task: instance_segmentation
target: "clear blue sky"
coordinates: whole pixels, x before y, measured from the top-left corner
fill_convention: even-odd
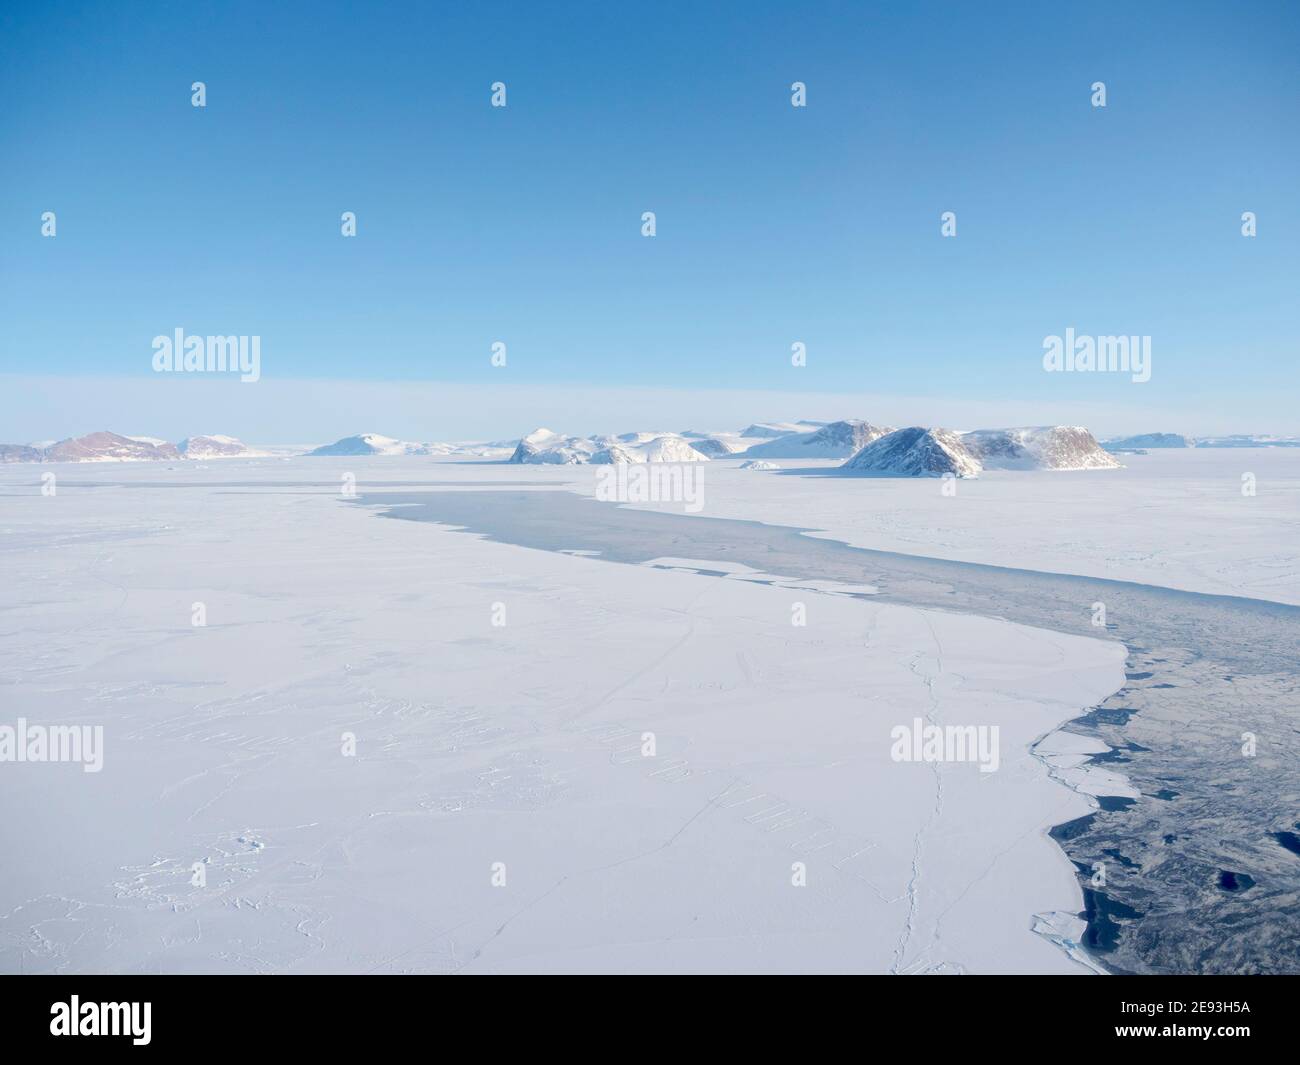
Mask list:
[[[1109,419],[1113,429],[1300,431],[1300,4],[1286,3],[633,4],[47,3],[10,0],[0,8],[0,375],[0,440],[58,436],[105,427],[162,434],[236,430],[262,440],[326,437],[363,429],[429,438],[516,435],[533,427],[491,410],[495,391],[539,388],[535,422],[574,432],[631,428],[545,407],[554,388],[713,393],[725,429],[730,389],[773,391],[772,416],[873,416],[869,396],[930,397],[996,418],[999,403],[1038,405],[1055,420]],[[152,374],[150,338],[180,326],[190,332],[261,335],[265,395],[290,395],[293,380],[446,383],[462,398],[446,426],[386,425],[382,399],[348,416],[287,409],[279,426],[252,425],[247,393]],[[1153,381],[1041,371],[1042,338],[1071,326],[1082,333],[1152,335]],[[156,428],[97,409],[90,378],[147,390]],[[851,410],[789,408],[798,393],[868,397]],[[957,212],[958,238],[939,237],[939,214]],[[491,341],[508,343],[508,368],[489,366]],[[507,82],[509,107],[489,107],[489,85]],[[340,237],[339,214],[357,212],[359,237]],[[790,107],[792,81],[808,83],[808,108]],[[40,213],[57,212],[58,237],[40,237]],[[1260,236],[1242,238],[1239,216],[1256,211]],[[1108,107],[1090,107],[1090,83],[1107,83]],[[208,107],[190,106],[192,81],[207,82]],[[808,344],[808,366],[790,367],[792,341]],[[639,235],[644,210],[657,212],[658,236]],[[697,405],[664,412],[671,429]],[[1158,411],[1179,425],[1143,424]]]

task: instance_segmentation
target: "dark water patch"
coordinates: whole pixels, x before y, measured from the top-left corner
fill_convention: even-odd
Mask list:
[[[1271,834],[1273,839],[1275,839],[1281,846],[1295,854],[1300,855],[1300,837],[1294,833],[1286,831],[1279,831]]]
[[[1127,680],[1142,680],[1151,678],[1155,674],[1151,672],[1137,672],[1133,673],[1126,673],[1125,675]]]
[[[1175,799],[1179,796],[1179,792],[1168,789],[1161,789],[1152,793],[1152,797],[1162,801],[1171,801]]]
[[[1099,764],[1126,763],[1131,761],[1123,747],[1116,747],[1103,752],[1089,755],[1088,764]]]
[[[1096,815],[1091,813],[1052,827],[1049,831],[1050,836],[1060,844],[1084,834],[1091,825]]]
[[[1111,747],[1108,751],[1091,755],[1088,761],[1092,764],[1121,763],[1127,763],[1132,761],[1131,755],[1139,753],[1149,753],[1150,749],[1131,741],[1118,746]]]
[[[1247,891],[1255,885],[1255,880],[1248,875],[1243,873],[1224,870],[1219,870],[1218,887],[1222,890],[1229,892]]]
[[[1086,948],[1101,952],[1111,952],[1118,946],[1121,928],[1116,919],[1127,921],[1137,920],[1144,916],[1141,912],[1093,888],[1085,887],[1083,891],[1084,899],[1084,910],[1082,914],[1088,924],[1082,940]]]
[[[1098,796],[1097,800],[1102,812],[1122,812],[1133,806],[1137,802],[1133,798],[1122,796]]]
[[[1127,724],[1130,717],[1139,712],[1137,708],[1127,707],[1097,707],[1074,721],[1090,725],[1109,725],[1122,726]]]
[[[1139,863],[1133,861],[1114,848],[1107,848],[1102,852],[1117,862],[1122,866],[1126,868],[1140,868]]]

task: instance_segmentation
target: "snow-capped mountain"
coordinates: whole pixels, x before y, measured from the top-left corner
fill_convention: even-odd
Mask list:
[[[740,464],[739,469],[744,470],[777,470],[782,468],[777,464],[763,460],[749,460]]]
[[[844,420],[830,423],[814,431],[798,433],[751,446],[744,454],[750,458],[805,458],[809,459],[842,458],[853,456],[867,445],[893,431],[889,428],[881,428],[859,420]]]
[[[180,455],[173,444],[157,438],[137,438],[122,436],[105,430],[77,438],[60,441],[46,450],[46,461],[166,461],[179,459]]]
[[[984,468],[1014,470],[1052,469],[1056,470],[1117,469],[1121,464],[1105,451],[1086,428],[1075,426],[1049,426],[1041,427],[977,430],[961,434],[961,441]]]
[[[567,437],[547,429],[539,429],[522,438],[509,462],[524,464],[568,464],[668,463],[708,461],[708,457],[697,450],[686,440],[674,434],[664,433],[627,433],[614,437]]]
[[[637,445],[647,443],[661,437],[679,435],[664,430],[660,431],[642,431],[626,432],[610,438],[595,438],[617,443]]]
[[[1148,433],[1110,439],[1101,445],[1108,450],[1162,448],[1185,448],[1197,446],[1192,438],[1180,434],[1166,433]]]
[[[450,449],[433,445],[404,441],[372,433],[366,433],[343,438],[331,444],[315,448],[306,454],[314,456],[416,455],[444,454]]]
[[[633,464],[644,461],[635,450],[624,445],[616,443],[612,443],[591,454],[587,461],[594,464]]]
[[[44,447],[36,447],[29,445],[0,445],[0,462],[96,462],[119,461],[164,461],[177,460],[182,458],[173,444],[154,438],[139,438],[124,436],[107,431],[100,431],[76,438],[69,438]]]
[[[188,437],[177,445],[178,452],[186,458],[195,460],[231,457],[253,457],[261,454],[234,437],[218,435]]]
[[[1100,447],[1089,431],[1082,427],[1053,426],[1045,427],[981,430],[959,433],[946,429],[913,427],[892,432],[867,445],[843,465],[844,469],[908,476],[941,476],[949,473],[961,477],[977,476],[984,469],[1013,470],[1073,470],[1118,468],[1120,464]]]
[[[522,437],[514,452],[507,461],[511,463],[526,464],[576,464],[588,462],[595,451],[599,450],[599,445],[592,440],[575,437],[566,437],[545,428],[540,428]]]
[[[746,451],[746,444],[737,438],[718,434],[711,436],[692,437],[688,439],[690,446],[703,455],[710,458],[723,458]]]
[[[843,469],[902,476],[941,476],[949,473],[959,477],[974,477],[981,471],[981,465],[965,446],[960,435],[950,430],[939,428],[910,427],[889,433],[869,443],[842,465]]]
[[[708,456],[698,450],[689,442],[673,434],[666,434],[628,449],[634,455],[632,462],[666,463],[703,462],[709,461]]]

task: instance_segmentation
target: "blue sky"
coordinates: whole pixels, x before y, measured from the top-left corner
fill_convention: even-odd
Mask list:
[[[1077,421],[1105,430],[1300,431],[1300,209],[1300,4],[893,4],[12,4],[0,9],[0,321],[0,440],[26,440],[107,428],[166,436],[228,431],[259,440],[311,440],[370,430],[423,439],[514,436],[542,423],[573,432],[622,430],[659,412],[661,427],[799,416],[924,422]],[[260,334],[263,380],[254,386],[153,374],[150,339],[180,326],[190,333]],[[1042,339],[1065,331],[1151,335],[1153,379],[1042,372]],[[940,212],[957,212],[957,238],[939,237]],[[507,83],[508,108],[489,107],[490,83]],[[342,211],[357,212],[359,236],[339,235]],[[58,237],[40,236],[41,212],[57,212]],[[1241,237],[1240,213],[1257,213],[1259,236]],[[808,84],[808,107],[789,106],[794,80]],[[192,81],[207,83],[208,107],[190,106]],[[489,365],[494,340],[508,343],[508,366]],[[1108,107],[1090,106],[1090,84],[1106,82]],[[808,366],[790,366],[791,342],[807,344]],[[658,235],[641,237],[640,217],[656,211]]]

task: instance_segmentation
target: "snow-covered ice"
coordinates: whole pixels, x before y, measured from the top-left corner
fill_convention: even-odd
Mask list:
[[[1031,744],[1123,683],[1120,645],[984,619],[873,603],[863,596],[700,576],[687,566],[612,566],[584,557],[497,544],[429,523],[393,521],[340,496],[341,472],[352,472],[362,493],[386,482],[481,488],[558,480],[559,469],[357,457],[61,469],[57,497],[43,497],[33,468],[3,470],[4,609],[9,631],[0,664],[9,713],[35,722],[104,725],[105,769],[94,775],[66,765],[5,765],[6,852],[24,856],[0,874],[0,963],[6,971],[905,971],[1087,971],[1034,928],[1035,914],[1078,911],[1074,872],[1045,829],[1087,812],[1088,798],[1055,782]],[[919,717],[935,724],[999,726],[1001,769],[985,775],[973,764],[894,763],[889,730]],[[206,626],[192,626],[195,603],[205,605]]]
[[[1300,448],[1157,449],[1146,455],[1124,455],[1122,469],[1010,471],[987,470],[945,494],[941,481],[838,475],[835,461],[816,463],[762,477],[738,472],[738,462],[715,460],[708,469],[705,515],[799,526],[856,546],[953,560],[1125,580],[1185,590],[1300,604]],[[569,476],[574,491],[595,494],[591,478]],[[1242,493],[1247,474],[1255,494]]]

